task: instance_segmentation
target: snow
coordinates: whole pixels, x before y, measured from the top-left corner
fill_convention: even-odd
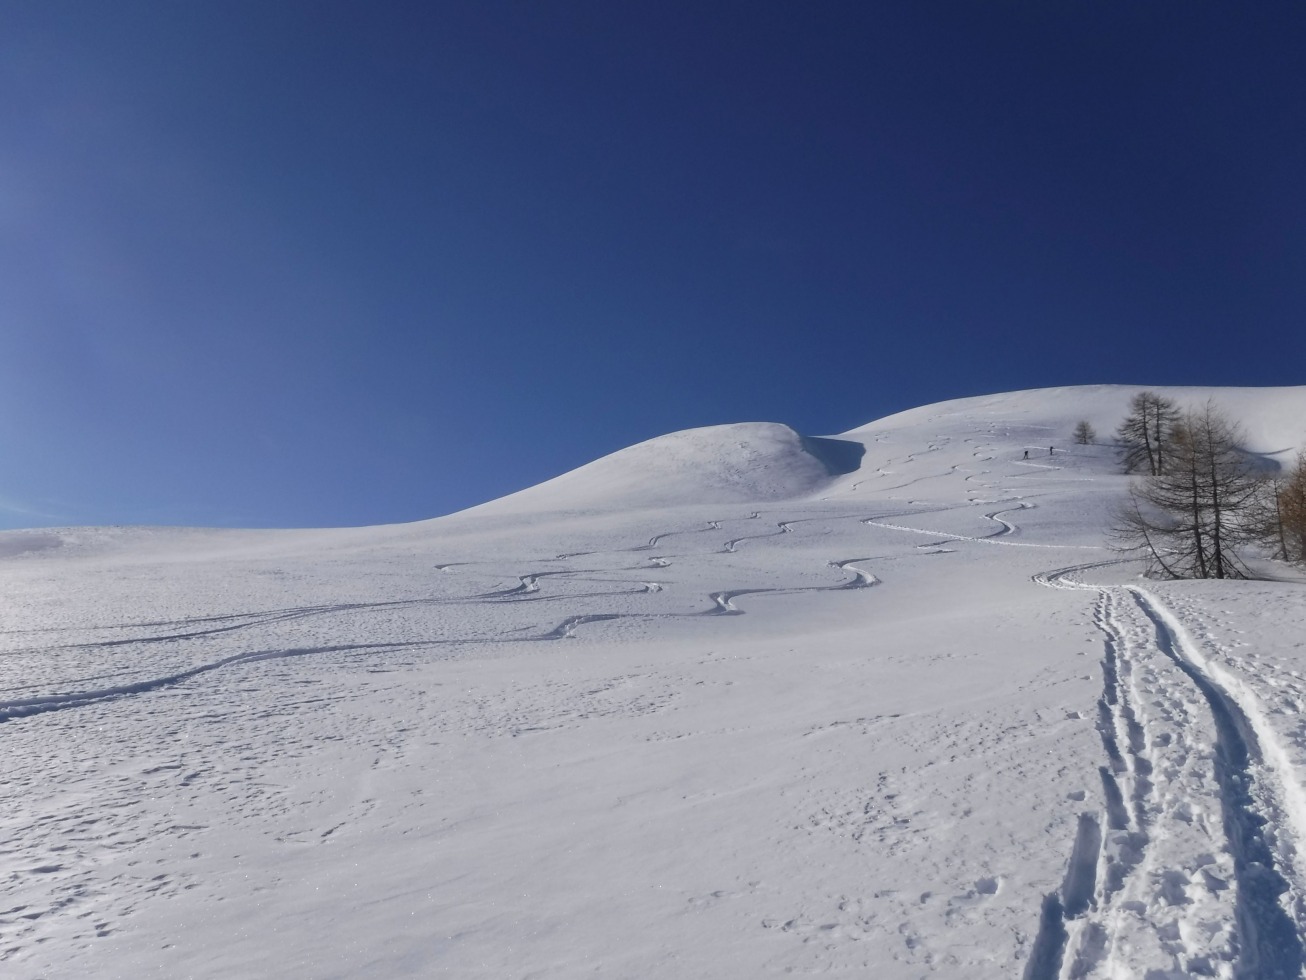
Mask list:
[[[830,467],[812,453],[801,436],[790,427],[773,423],[743,423],[705,427],[669,434],[634,445],[534,487],[471,509],[474,514],[495,514],[545,510],[606,510],[673,506],[690,500],[696,504],[735,503],[793,498],[810,494],[831,480]]]
[[[1138,387],[1098,386],[1008,393],[923,406],[821,441],[766,423],[696,429],[652,440],[500,501],[420,524],[324,531],[83,528],[0,533],[0,717],[7,746],[0,828],[6,895],[0,906],[0,972],[13,977],[756,977],[790,973],[885,978],[1299,976],[1305,920],[1306,595],[1297,581],[1148,583],[1103,547],[1102,522],[1126,485],[1107,446],[1071,446],[1070,431],[1084,417],[1108,438]],[[1156,389],[1191,405],[1212,397],[1246,425],[1249,449],[1285,461],[1306,441],[1306,389]]]

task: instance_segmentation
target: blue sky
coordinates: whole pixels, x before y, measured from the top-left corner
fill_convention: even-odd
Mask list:
[[[686,427],[732,421],[784,421],[809,434],[833,433],[917,404],[984,392],[1077,383],[1281,385],[1306,383],[1306,68],[1306,5],[1296,3],[926,2],[879,3],[477,2],[0,2],[0,527],[95,523],[309,526],[396,522],[436,516],[518,489],[640,440]]]

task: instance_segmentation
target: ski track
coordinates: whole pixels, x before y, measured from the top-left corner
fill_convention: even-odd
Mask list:
[[[777,524],[777,531],[760,534],[744,536],[726,541],[724,547],[724,551],[728,553],[733,553],[738,545],[746,541],[762,539],[787,534],[792,532],[792,522],[781,522]]]
[[[1017,507],[994,511],[981,516],[994,521],[1001,526],[989,536],[973,536],[890,523],[880,518],[871,517],[861,519],[864,524],[885,529],[930,536],[942,542],[962,541],[1000,545],[1008,547],[1064,550],[1085,550],[1100,551],[1105,549],[1096,545],[1068,545],[1002,540],[1017,533],[1019,529],[1014,523],[1001,519],[998,515],[1034,506],[1022,501]],[[940,512],[954,511],[959,508],[948,508]]]
[[[1062,889],[1045,897],[1024,980],[1132,977],[1123,964],[1146,964],[1148,980],[1196,976],[1275,980],[1300,977],[1305,963],[1301,938],[1304,922],[1299,859],[1306,806],[1283,747],[1249,688],[1208,659],[1173,612],[1154,593],[1136,586],[1097,586],[1082,581],[1084,573],[1118,563],[1106,560],[1035,574],[1034,581],[1046,587],[1094,592],[1093,622],[1103,636],[1103,690],[1099,699],[1097,725],[1107,762],[1100,769],[1106,812],[1083,815]],[[1084,880],[1085,820],[1101,823],[1091,900],[1078,902]]]
[[[367,644],[348,644],[298,649],[260,651],[238,654],[169,675],[119,686],[73,693],[48,695],[29,698],[0,701],[0,723],[51,711],[84,706],[92,703],[146,693],[179,684],[204,674],[224,668],[263,661],[342,652],[395,650],[424,644],[387,642]]]
[[[572,639],[583,625],[620,621],[652,621],[703,615],[744,615],[732,600],[745,595],[780,595],[868,588],[880,584],[880,578],[859,565],[871,557],[829,561],[826,566],[851,573],[852,579],[830,585],[746,588],[709,592],[709,609],[693,612],[598,612],[572,615],[553,626],[523,635],[531,627],[517,628],[498,636],[465,636],[397,642],[338,644],[243,652],[165,674],[115,685],[0,700],[0,724],[37,715],[147,694],[180,685],[216,671],[262,661],[361,651],[374,653],[404,649]],[[362,612],[428,605],[523,603],[663,593],[661,582],[586,577],[604,574],[603,568],[541,570],[517,575],[518,585],[467,596],[417,598],[370,603],[323,604],[251,614],[223,614],[182,621],[188,625],[223,623],[211,628],[108,640],[15,649],[7,655],[37,655],[60,651],[107,649],[154,643],[196,641],[235,631],[346,612]],[[541,582],[550,579],[627,584],[625,589],[544,594]],[[776,531],[729,540],[721,553],[734,553],[734,547],[743,541],[778,537],[792,533],[798,523],[828,521],[829,516],[780,521]],[[670,536],[720,530],[723,522],[713,520],[701,528],[669,531],[654,536],[648,544],[611,553],[617,555],[643,552]],[[648,567],[669,568],[673,563],[665,556],[649,558],[645,564],[618,569],[647,573]],[[101,629],[112,630],[177,626],[176,622],[154,621],[133,624],[114,624]],[[586,552],[556,556],[558,561],[596,553]],[[442,572],[471,563],[437,566]],[[82,679],[86,682],[114,677],[108,674]],[[757,519],[757,511],[742,519]],[[16,634],[40,631],[12,631]]]

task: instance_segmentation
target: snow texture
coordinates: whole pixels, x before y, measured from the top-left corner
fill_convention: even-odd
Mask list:
[[[80,528],[0,533],[0,731],[7,743],[1,824],[0,973],[8,977],[632,977],[1085,978],[1300,977],[1306,921],[1306,595],[1300,581],[1147,583],[1103,546],[1104,517],[1125,488],[1110,447],[1069,444],[1081,417],[1107,438],[1137,388],[1106,386],[1017,392],[925,406],[822,440],[771,423],[718,426],[656,438],[499,501],[420,524],[324,531]],[[1247,426],[1248,449],[1283,463],[1306,441],[1306,389],[1160,389],[1187,405],[1213,398]]]

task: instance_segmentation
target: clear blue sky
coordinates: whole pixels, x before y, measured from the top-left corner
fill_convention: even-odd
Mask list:
[[[830,434],[919,403],[998,390],[1092,382],[1270,385],[1306,383],[1306,3],[1296,2],[671,2],[441,2],[0,0],[0,525],[167,523],[260,526],[368,524],[434,517],[517,489],[668,430],[731,421],[784,421],[809,434]]]

